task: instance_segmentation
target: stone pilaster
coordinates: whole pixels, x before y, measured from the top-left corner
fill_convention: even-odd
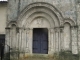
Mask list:
[[[16,48],[16,44],[17,36],[16,38],[17,35],[16,30],[16,26],[12,26],[11,31],[11,44],[12,42],[11,46],[12,44],[11,48],[14,48],[11,50],[15,50]]]
[[[77,31],[77,27],[75,26],[74,25],[71,29],[72,41],[72,53],[74,54],[78,54],[78,40],[77,35],[78,37],[77,33],[78,35]]]
[[[65,23],[64,26],[64,34],[63,39],[64,37],[64,43],[63,41],[64,45],[63,44],[64,47],[64,51],[70,51],[71,49],[71,32],[70,25],[67,23]]]
[[[10,60],[13,59],[18,59],[18,52],[19,54],[17,47],[18,40],[17,39],[17,35],[18,37],[17,32],[16,25],[12,25],[11,29],[10,30],[10,44],[11,42],[10,47]]]
[[[5,43],[5,53],[8,53],[10,48],[10,28],[6,28],[6,32]]]

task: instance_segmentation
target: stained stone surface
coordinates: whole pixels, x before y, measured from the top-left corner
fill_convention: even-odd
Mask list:
[[[64,17],[65,18],[70,18],[74,20],[75,21],[77,17],[76,16],[76,6],[77,4],[75,0],[11,0],[9,1],[9,5],[8,9],[9,7],[8,16],[9,14],[8,19],[9,20],[16,20],[17,16],[19,16],[17,15],[21,13],[20,12],[30,4],[32,3],[39,2],[43,2],[51,4],[57,8],[61,13]],[[15,19],[14,19],[14,18],[15,18]]]
[[[47,28],[48,30],[48,53],[47,55],[53,56],[56,52],[59,56],[59,52],[67,52],[65,51],[71,52],[70,54],[78,55],[80,51],[80,3],[77,2],[77,0],[9,0],[8,7],[8,13],[7,11],[8,15],[7,23],[6,36],[6,41],[5,43],[10,46],[10,52],[17,51],[19,52],[19,56],[17,57],[20,57],[25,56],[29,54],[29,55],[34,56],[34,54],[32,52],[33,48],[32,50],[33,38],[33,29],[36,28]],[[6,50],[4,51],[7,51],[7,47]],[[42,55],[46,56],[45,54]]]

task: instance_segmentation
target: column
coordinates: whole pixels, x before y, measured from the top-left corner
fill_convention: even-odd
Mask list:
[[[26,28],[26,45],[25,52],[28,53],[30,52],[29,47],[29,36],[30,38],[29,33],[30,29],[28,28]]]
[[[60,29],[60,48],[62,52],[64,49],[64,38],[63,35],[64,37],[63,33],[64,35],[63,28],[62,26]]]
[[[19,50],[19,28],[17,26],[16,31],[16,49]]]
[[[50,30],[50,43],[51,41],[50,45],[51,49],[50,48],[52,55],[54,51],[54,29],[52,27]]]
[[[58,30],[58,35],[59,39],[58,37],[59,41],[59,46],[58,44],[59,48],[59,53],[61,50],[61,38],[60,27]]]
[[[23,28],[20,27],[19,30],[19,58],[22,58],[24,55],[23,50],[25,49],[22,48],[23,46],[22,47],[23,41],[22,42],[23,38],[22,35],[23,37]]]
[[[26,50],[26,38],[27,40],[26,35],[26,29],[24,28],[20,31],[22,31],[21,36],[21,48],[22,52],[24,52],[25,54]]]
[[[19,51],[21,51],[22,39],[22,29],[20,27],[19,32]]]
[[[30,51],[30,47],[29,44],[32,44],[28,41],[30,40],[29,38],[30,36],[29,35],[30,31],[29,33],[30,29],[29,28],[25,28],[25,33],[24,31],[25,35],[24,33],[25,39],[24,43],[25,42],[24,46],[25,44],[25,55],[26,57],[28,53],[29,55]]]
[[[25,52],[25,47],[26,49],[25,45],[26,41],[25,43],[25,29],[22,29],[22,44],[21,48],[22,52]]]
[[[29,41],[28,41],[30,54],[32,54],[32,50],[33,38],[33,30],[34,29],[30,28],[29,33]]]
[[[59,28],[56,27],[55,30],[55,50],[58,54],[59,50]]]
[[[56,37],[55,32],[54,30],[53,38],[54,42],[53,40],[54,48],[54,54],[56,51],[56,42],[55,44],[56,40]]]
[[[26,29],[24,31],[24,50],[26,53],[26,39],[27,41]]]
[[[51,51],[51,31],[49,27],[48,32],[48,54],[52,54]]]

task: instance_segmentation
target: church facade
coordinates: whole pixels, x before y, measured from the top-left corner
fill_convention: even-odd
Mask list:
[[[54,55],[56,53],[58,53],[64,51],[70,51],[72,54],[77,55],[79,54],[80,50],[80,16],[79,18],[80,14],[80,6],[79,1],[71,0],[53,0],[55,1],[51,0],[9,0],[8,3],[7,19],[6,28],[6,32],[5,36],[6,34],[5,41],[5,53],[11,52],[10,53],[10,58],[13,58],[13,55],[11,54],[13,51],[16,57],[17,55],[18,54],[14,52],[18,52],[19,53],[19,57],[23,57],[29,55],[31,56],[36,55],[45,55],[43,56]]]

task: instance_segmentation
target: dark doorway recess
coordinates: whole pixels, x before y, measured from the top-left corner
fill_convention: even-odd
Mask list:
[[[2,59],[4,55],[4,49],[5,39],[5,35],[4,34],[0,34],[0,56],[1,60],[2,60]]]
[[[46,28],[34,28],[33,31],[33,53],[48,54],[48,29]]]

